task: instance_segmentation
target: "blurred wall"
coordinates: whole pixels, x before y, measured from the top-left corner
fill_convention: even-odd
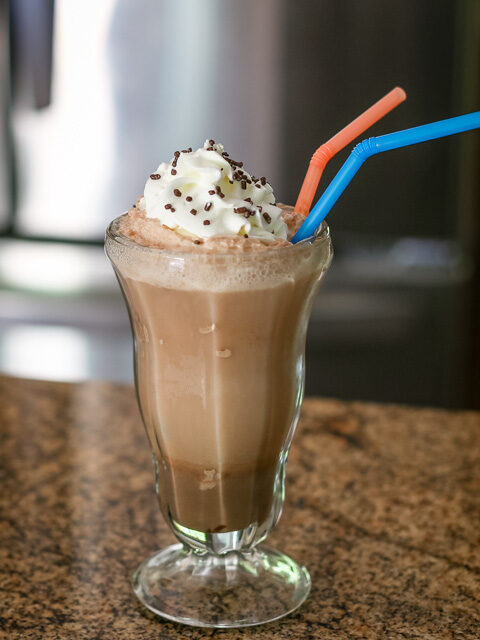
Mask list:
[[[460,1],[420,2],[416,0],[364,0],[360,2],[349,0],[314,2],[301,0],[286,5],[284,64],[285,100],[284,174],[289,176],[285,198],[293,202],[304,171],[306,155],[396,84],[407,90],[408,100],[364,135],[377,135],[444,118],[462,112],[460,84],[466,25],[460,24]],[[403,149],[370,159],[342,198],[331,217],[333,229],[357,232],[391,233],[396,235],[449,236],[454,232],[456,214],[452,191],[455,187],[456,176],[451,165],[457,153],[458,140],[450,139]],[[324,176],[325,186],[348,154],[348,148],[330,164]]]

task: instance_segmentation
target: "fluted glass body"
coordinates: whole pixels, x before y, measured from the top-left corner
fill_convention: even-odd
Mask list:
[[[158,498],[162,512],[178,539],[194,548],[220,553],[251,548],[264,538],[280,516],[284,493],[285,463],[302,402],[304,378],[304,354],[306,331],[314,294],[331,261],[332,249],[328,227],[324,224],[315,238],[294,246],[249,253],[178,253],[140,246],[117,234],[117,220],[107,230],[106,250],[116,272],[128,306],[135,343],[135,378],[140,409],[153,453]]]

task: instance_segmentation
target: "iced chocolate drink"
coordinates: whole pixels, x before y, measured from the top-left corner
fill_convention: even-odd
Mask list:
[[[276,205],[271,185],[246,173],[241,163],[231,160],[221,145],[208,140],[203,149],[178,151],[170,164],[161,164],[147,181],[144,194],[130,211],[113,222],[108,231],[106,246],[128,304],[135,341],[136,385],[141,412],[154,456],[157,493],[163,514],[183,546],[167,561],[174,564],[177,583],[183,570],[190,590],[199,571],[195,564],[199,554],[224,566],[236,556],[253,563],[257,546],[279,517],[283,499],[284,466],[301,404],[303,388],[303,359],[306,329],[313,296],[331,260],[331,242],[325,225],[314,238],[293,246],[289,241],[304,219],[289,208]],[[157,555],[141,567],[136,579],[136,593],[153,611],[187,622],[178,612],[169,616],[164,580],[168,570],[158,573],[161,563]],[[283,604],[251,615],[264,620],[275,618],[298,606],[308,592],[305,570],[296,564],[304,593],[298,587],[286,612]],[[206,603],[200,603],[188,619],[205,625]],[[242,626],[237,614],[229,612],[232,624],[214,624],[210,626]],[[244,577],[253,573],[245,564]],[[265,575],[266,565],[256,557]],[[285,586],[276,571],[275,580]],[[241,601],[239,585],[235,599]]]

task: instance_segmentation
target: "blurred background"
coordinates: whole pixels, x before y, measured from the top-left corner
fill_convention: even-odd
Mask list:
[[[220,142],[253,173],[269,177],[279,201],[294,203],[310,157],[315,148],[397,84],[407,91],[409,100],[369,131],[374,136],[480,108],[480,3],[476,0],[421,2],[417,0],[241,0],[0,0],[0,373],[73,382],[90,378],[132,381],[131,340],[126,310],[101,245],[105,226],[141,195],[146,177],[177,148],[199,147],[208,136]],[[329,216],[336,252],[332,268],[314,306],[307,347],[307,393],[346,398],[458,407],[480,407],[480,352],[479,213],[480,141],[478,131],[374,157],[367,163]],[[319,188],[324,188],[350,152],[348,148],[330,163]]]

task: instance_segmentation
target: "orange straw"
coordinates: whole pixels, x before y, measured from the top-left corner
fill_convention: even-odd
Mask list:
[[[310,210],[313,199],[317,190],[320,179],[324,169],[329,160],[337,153],[362,133],[404,101],[407,97],[405,92],[401,87],[396,87],[340,131],[316,150],[312,157],[294,209],[297,212],[307,216]]]

